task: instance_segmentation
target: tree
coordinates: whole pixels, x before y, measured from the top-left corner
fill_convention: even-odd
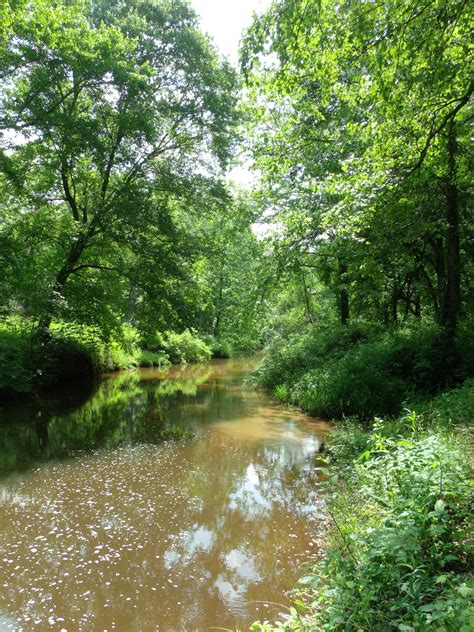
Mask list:
[[[194,203],[193,193],[201,189],[206,171],[208,181],[218,175],[227,160],[235,119],[236,76],[229,66],[219,60],[208,39],[197,30],[195,15],[184,0],[171,3],[146,0],[95,3],[82,1],[60,3],[38,0],[24,9],[10,5],[15,17],[2,54],[2,168],[1,194],[9,210],[2,219],[5,234],[16,257],[22,251],[22,265],[34,243],[39,297],[34,307],[42,333],[47,331],[54,315],[63,311],[79,286],[82,290],[82,303],[104,292],[103,275],[111,275],[106,291],[124,296],[133,286],[164,287],[167,275],[176,275],[183,257],[177,250],[182,244],[176,230],[177,216]]]
[[[448,3],[431,0],[392,0],[382,3],[283,0],[273,4],[267,14],[256,20],[244,40],[242,60],[257,117],[254,155],[273,203],[288,210],[278,213],[290,236],[298,232],[294,243],[305,244],[304,252],[325,254],[333,243],[333,275],[339,270],[354,294],[369,280],[360,266],[361,247],[367,260],[379,263],[382,252],[403,250],[402,257],[392,255],[393,269],[384,259],[385,274],[377,281],[378,302],[383,310],[381,296],[390,294],[394,318],[401,299],[418,314],[421,301],[429,297],[428,304],[451,337],[455,332],[461,304],[461,253],[465,243],[470,183],[467,147],[473,85],[469,68],[469,27],[471,15],[468,3],[461,0]],[[344,261],[336,254],[343,243]],[[376,279],[370,266],[371,283]]]

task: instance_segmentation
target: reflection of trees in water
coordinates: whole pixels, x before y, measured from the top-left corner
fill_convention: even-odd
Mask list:
[[[93,394],[78,389],[75,396],[68,391],[63,398],[51,394],[49,398],[43,397],[38,402],[25,405],[11,405],[1,413],[9,421],[0,427],[0,475],[27,469],[34,464],[49,459],[63,457],[80,450],[91,450],[101,448],[112,448],[120,444],[153,443],[166,439],[187,436],[191,433],[192,420],[174,411],[180,400],[195,396],[197,387],[207,379],[211,371],[210,367],[193,367],[193,369],[176,375],[178,379],[142,380],[143,373],[138,371],[127,372],[105,379]]]
[[[18,601],[26,608],[32,586],[44,585],[48,591],[57,577],[57,563],[68,573],[64,586],[55,586],[55,600],[68,599],[67,610],[80,615],[81,601],[77,596],[85,588],[92,594],[89,610],[90,621],[109,621],[102,605],[133,624],[133,629],[148,629],[159,613],[161,624],[171,630],[178,619],[185,630],[216,620],[215,612],[235,613],[223,624],[234,628],[238,621],[260,618],[250,601],[264,598],[280,600],[285,590],[292,585],[304,561],[305,544],[309,541],[308,505],[315,500],[317,476],[310,462],[318,440],[303,432],[292,416],[266,406],[265,398],[234,388],[229,389],[208,380],[208,368],[151,379],[153,371],[126,373],[104,381],[92,397],[76,411],[31,417],[30,424],[20,418],[0,431],[17,432],[13,449],[19,451],[27,436],[36,450],[23,465],[75,451],[129,444],[155,444],[169,433],[191,430],[210,420],[224,423],[207,425],[196,441],[104,451],[92,459],[85,456],[38,470],[33,476],[11,478],[13,490],[30,494],[33,505],[22,508],[21,540],[16,540],[18,515],[13,507],[11,526],[16,558],[28,572],[15,577],[12,586],[24,588],[3,595],[4,603]],[[30,566],[34,557],[27,543],[37,537],[38,531],[45,536],[36,546],[42,552],[43,566]],[[264,433],[233,435],[229,428],[252,424],[261,422]],[[49,535],[53,522],[63,537],[51,539]],[[97,564],[96,544],[108,557]],[[124,603],[124,594],[130,595],[133,601]]]

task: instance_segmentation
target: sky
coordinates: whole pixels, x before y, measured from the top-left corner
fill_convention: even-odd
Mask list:
[[[239,43],[243,30],[251,25],[253,13],[262,14],[270,5],[272,0],[189,0],[192,6],[201,19],[201,27],[204,32],[211,36],[217,48],[234,66],[238,67],[238,55]],[[251,171],[249,166],[235,166],[229,173],[229,180],[243,186],[250,186],[256,182],[256,174]]]
[[[243,29],[251,25],[253,12],[262,13],[269,7],[271,0],[191,0],[191,4],[201,19],[202,30],[210,35],[214,40],[218,49],[236,66],[238,62],[238,46]]]

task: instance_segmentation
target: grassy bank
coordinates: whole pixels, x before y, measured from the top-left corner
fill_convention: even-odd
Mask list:
[[[332,325],[317,330],[313,328],[292,336],[274,336],[265,359],[255,374],[255,380],[258,385],[270,389],[282,401],[298,406],[312,414],[337,419],[355,416],[363,420],[369,420],[373,417],[399,414],[406,402],[430,397],[444,389],[457,385],[474,374],[474,340],[469,322],[463,326],[454,345],[435,324],[421,322],[412,327],[385,329],[377,325],[359,322],[346,327]]]
[[[156,333],[153,337],[144,338],[137,329],[129,325],[106,335],[97,327],[61,321],[51,324],[48,340],[38,339],[36,323],[20,318],[6,318],[0,321],[0,395],[9,397],[35,392],[67,380],[82,379],[91,379],[105,372],[138,367],[166,367],[172,364],[208,361],[212,356],[214,350],[193,331]]]
[[[287,617],[277,623],[263,622],[254,624],[253,629],[268,632],[276,630],[313,631],[322,630],[427,632],[431,630],[465,632],[474,629],[474,550],[472,537],[474,532],[474,504],[472,468],[472,425],[474,418],[474,380],[467,380],[463,386],[442,393],[433,399],[419,402],[414,410],[385,422],[377,418],[370,429],[364,428],[358,420],[336,424],[327,458],[329,475],[327,511],[329,527],[325,558],[319,563],[308,568],[300,583],[295,606]]]

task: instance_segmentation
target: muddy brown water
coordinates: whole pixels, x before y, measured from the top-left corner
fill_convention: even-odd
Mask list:
[[[317,548],[317,527],[323,505],[313,458],[329,429],[328,425],[277,403],[266,394],[247,386],[244,380],[256,359],[219,361],[166,372],[148,369],[110,376],[92,393],[0,407],[0,630],[166,631],[247,630],[254,619],[276,617],[290,602],[288,594]]]

